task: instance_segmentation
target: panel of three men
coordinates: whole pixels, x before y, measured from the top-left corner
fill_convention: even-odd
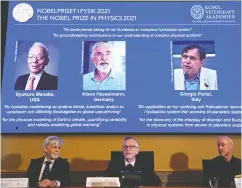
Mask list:
[[[63,140],[56,136],[50,136],[45,139],[43,144],[44,156],[36,159],[32,159],[30,164],[28,168],[27,175],[29,179],[29,187],[65,187],[71,185],[70,178],[70,166],[67,160],[63,158],[59,157],[61,148],[63,144]],[[137,156],[139,152],[139,144],[137,140],[133,137],[125,137],[122,145],[122,149],[123,157],[120,159],[110,161],[107,168],[104,172],[104,176],[109,177],[117,177],[121,178],[121,172],[124,171],[140,172],[140,180],[138,185],[147,186],[160,186],[162,185],[160,177],[155,173],[154,168],[144,161],[138,160]],[[220,136],[217,141],[219,156],[212,159],[213,168],[210,168],[214,170],[210,173],[210,179],[219,178],[219,184],[222,186],[234,186],[234,177],[241,173],[241,160],[233,156],[233,142],[231,138],[226,136]]]

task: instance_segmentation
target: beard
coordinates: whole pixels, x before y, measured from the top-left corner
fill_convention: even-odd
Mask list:
[[[109,61],[100,61],[96,67],[101,73],[106,73],[106,74],[110,72],[112,66],[111,65]]]
[[[57,159],[59,157],[59,153],[51,153],[50,155],[52,159]]]

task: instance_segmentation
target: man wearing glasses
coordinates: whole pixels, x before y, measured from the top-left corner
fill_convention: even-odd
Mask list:
[[[48,65],[49,61],[49,55],[47,47],[42,43],[38,42],[35,42],[29,50],[29,52],[27,60],[30,73],[18,77],[15,84],[15,90],[57,90],[57,87],[58,77],[47,73],[44,70],[47,65]]]
[[[140,171],[141,173],[141,185],[146,186],[157,186],[161,185],[161,181],[154,171],[153,167],[149,166],[148,167],[146,162],[145,164],[145,161],[138,160],[137,161],[136,156],[139,152],[139,146],[137,140],[133,137],[126,137],[123,142],[122,149],[123,157],[120,161],[119,159],[115,160],[109,162],[108,167],[105,172],[105,176],[110,177],[120,177],[121,173],[121,171],[127,170],[131,170]]]
[[[60,152],[63,145],[63,140],[56,136],[50,136],[45,139],[45,140],[43,144],[43,150],[45,155],[42,157],[34,159],[31,159],[31,161],[27,171],[27,176],[29,179],[29,186],[30,188],[37,187],[66,187],[70,185],[70,166],[68,161],[64,158],[58,157],[60,156]]]

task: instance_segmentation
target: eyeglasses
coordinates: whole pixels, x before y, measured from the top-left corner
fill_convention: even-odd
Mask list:
[[[131,145],[127,146],[129,145],[123,145],[122,148],[124,149],[126,149],[131,148],[129,149],[139,148],[137,146]]]
[[[40,61],[46,58],[44,57],[46,56],[39,56],[41,55],[35,56],[30,55],[29,54],[28,59],[32,61],[36,59],[38,60],[36,61]]]

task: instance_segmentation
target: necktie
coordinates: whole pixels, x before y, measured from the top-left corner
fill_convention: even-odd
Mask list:
[[[50,161],[46,161],[45,163],[46,165],[42,176],[42,180],[47,179],[49,178],[50,170],[50,166],[51,162]]]
[[[129,170],[135,169],[133,168],[135,167],[131,164],[128,164],[128,166],[127,164],[125,168]]]
[[[36,77],[32,76],[30,78],[30,83],[28,89],[29,90],[34,90],[34,82],[35,78]]]

